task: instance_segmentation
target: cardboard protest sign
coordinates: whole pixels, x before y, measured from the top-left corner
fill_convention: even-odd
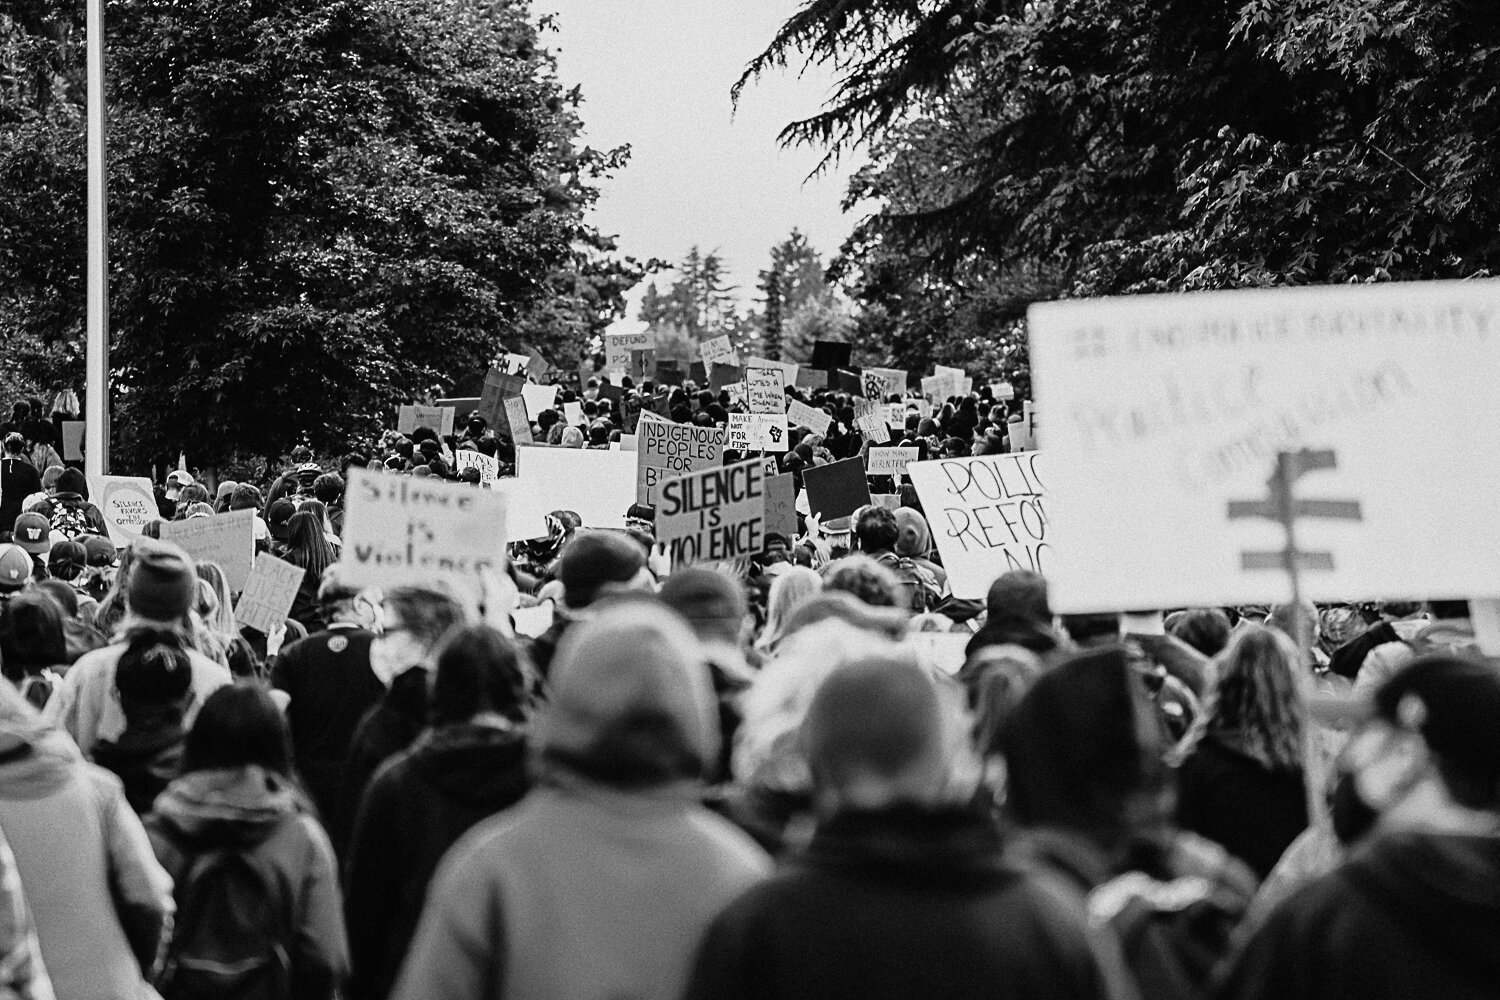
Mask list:
[[[831,414],[820,408],[814,407],[795,399],[790,401],[787,413],[789,425],[808,428],[813,434],[825,437],[833,419]]]
[[[765,502],[764,533],[768,535],[774,534],[783,536],[790,540],[797,536],[796,490],[794,474],[789,473],[777,475],[766,475],[764,480]]]
[[[844,342],[820,341],[815,342],[810,363],[811,368],[829,372],[849,365],[852,357],[852,345]]]
[[[954,594],[962,598],[984,598],[992,581],[1011,569],[1024,569],[1046,574],[1051,550],[1050,508],[1038,466],[1050,470],[1055,463],[1041,461],[1040,453],[1032,452],[912,463],[906,466],[927,516]]]
[[[748,391],[744,382],[739,382],[724,387],[724,391],[728,395],[731,406],[737,405],[744,408],[748,411]]]
[[[725,449],[743,453],[751,451],[784,451],[788,433],[785,415],[771,414],[729,413],[724,444]]]
[[[638,333],[606,334],[604,338],[605,348],[605,370],[620,372],[629,372],[631,365],[631,351],[654,351],[656,346],[655,332],[643,331]]]
[[[707,366],[701,361],[695,361],[690,363],[687,377],[691,380],[700,388],[706,385],[708,380],[708,372],[712,366]]]
[[[648,419],[638,425],[637,443],[638,473],[636,498],[638,503],[655,505],[660,481],[695,471],[720,465],[725,433],[723,428],[707,427]]]
[[[786,410],[786,399],[781,373],[778,369],[761,367],[748,367],[744,368],[748,409],[751,414],[784,414]]]
[[[563,403],[563,407],[565,422],[568,426],[579,427],[585,425],[585,417],[581,402],[572,401]]]
[[[235,618],[240,625],[268,634],[285,623],[305,575],[305,570],[266,553],[261,553],[256,557],[251,574],[233,610]]]
[[[668,544],[674,566],[758,555],[764,547],[765,487],[764,469],[759,459],[733,465],[706,470],[667,480],[661,484],[656,523],[657,539]]]
[[[83,449],[86,426],[86,422],[79,420],[60,421],[60,430],[62,442],[61,456],[65,462],[81,461],[84,457]]]
[[[676,360],[660,360],[655,364],[654,381],[661,385],[672,386],[679,386],[683,384],[685,376]]]
[[[553,367],[537,349],[529,348],[527,370],[532,379],[539,382],[546,377]]]
[[[503,401],[502,410],[505,426],[515,445],[522,445],[534,443],[530,422],[523,397],[512,397]]]
[[[598,388],[598,401],[610,404],[617,403],[623,399],[624,391],[622,387],[614,385],[611,383],[603,383]]]
[[[639,449],[639,435],[635,434],[622,434],[619,441],[612,443],[615,450],[626,452],[637,452]]]
[[[91,499],[101,511],[108,526],[111,539],[117,548],[123,547],[140,534],[144,525],[160,518],[152,483],[143,477],[103,476],[88,476]]]
[[[507,352],[494,361],[494,366],[506,374],[523,377],[529,374],[531,361],[530,356]]]
[[[857,457],[825,465],[807,468],[803,472],[803,480],[810,512],[816,515],[824,522],[851,515],[860,508],[871,503],[871,497],[862,461]]]
[[[828,372],[817,369],[804,367],[799,369],[795,383],[798,388],[813,389],[827,388],[828,383]]]
[[[481,392],[479,411],[489,425],[494,426],[502,422],[503,401],[507,398],[519,397],[526,383],[524,379],[507,374],[496,368],[491,368],[486,375]]]
[[[161,530],[161,539],[181,546],[194,560],[215,562],[221,567],[232,592],[243,591],[250,576],[254,554],[254,523],[256,516],[255,510],[246,509],[220,514],[164,523]]]
[[[521,397],[524,402],[525,410],[527,417],[534,421],[541,412],[554,407],[560,387],[555,385],[537,385],[528,383],[521,388]]]
[[[856,370],[840,369],[832,374],[832,381],[835,388],[839,391],[849,393],[856,396],[863,397],[864,387],[860,372]]]
[[[886,475],[899,476],[905,472],[907,464],[918,459],[918,449],[914,447],[879,447],[869,449],[867,469],[867,475]]]
[[[883,399],[888,396],[905,394],[907,371],[879,368],[864,368],[861,374],[863,382],[863,395],[870,399]]]
[[[506,563],[506,498],[500,493],[437,480],[400,477],[352,468],[346,510],[341,561],[356,585],[385,587],[435,576],[467,581],[486,569],[500,572]]]
[[[899,433],[905,429],[907,409],[903,403],[887,403],[885,407],[885,420],[888,428],[893,432]]]
[[[715,363],[709,370],[708,378],[710,389],[715,392],[722,391],[726,386],[742,381],[742,368],[735,366]]]
[[[1012,384],[1007,382],[1000,382],[996,383],[992,383],[990,387],[993,398],[998,401],[1009,401],[1015,399],[1015,390]]]
[[[485,455],[479,452],[468,450],[458,450],[455,454],[455,463],[457,470],[461,471],[467,468],[474,468],[479,470],[481,483],[487,484],[492,483],[500,478],[500,463],[495,457]]]
[[[700,356],[706,369],[716,363],[736,366],[740,366],[740,360],[729,336],[725,335],[702,342],[700,346]]]
[[[482,398],[478,397],[460,397],[456,398],[437,399],[436,406],[454,409],[456,422],[463,421],[472,413],[480,409]]]
[[[855,424],[871,443],[884,443],[890,439],[889,427],[886,421],[886,410],[884,404],[869,400],[855,400]]]
[[[409,435],[419,427],[429,427],[441,436],[452,435],[456,412],[453,407],[437,406],[403,405],[399,408],[397,427],[399,433]]]
[[[1251,290],[1074,301],[1032,307],[1029,324],[1037,408],[1047,410],[1048,484],[1058,492],[1051,512],[1062,539],[1048,570],[1054,609],[1070,613],[1125,608],[1260,603],[1289,598],[1287,574],[1253,568],[1286,544],[1280,524],[1258,518],[1229,518],[1229,503],[1263,500],[1278,451],[1332,450],[1336,466],[1301,477],[1293,488],[1298,499],[1358,502],[1359,520],[1314,516],[1297,519],[1297,543],[1324,567],[1302,573],[1303,596],[1315,601],[1500,596],[1500,528],[1493,501],[1500,484],[1500,407],[1495,406],[1495,375],[1500,365],[1500,282],[1485,280]]]
[[[637,455],[632,453],[587,449],[550,448],[537,446],[517,448],[517,477],[498,480],[491,488],[509,498],[508,522],[512,536],[518,540],[546,537],[545,515],[555,510],[569,510],[578,514],[586,527],[625,528],[625,512],[636,502]]]
[[[743,359],[742,364],[744,368],[775,368],[781,373],[783,387],[795,385],[800,365],[793,363],[755,357],[748,357]]]

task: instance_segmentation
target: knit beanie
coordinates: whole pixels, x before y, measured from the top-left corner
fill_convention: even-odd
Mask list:
[[[926,557],[931,543],[929,526],[922,514],[908,507],[899,507],[894,511],[899,533],[895,548],[897,555],[905,557]]]
[[[1446,782],[1466,785],[1470,808],[1491,808],[1500,797],[1500,703],[1500,667],[1480,659],[1438,653],[1419,658],[1395,674],[1374,693],[1375,713],[1392,725],[1420,733],[1429,750],[1437,757]]]
[[[579,533],[565,546],[559,563],[558,576],[565,589],[565,598],[569,607],[575,609],[588,606],[596,597],[601,587],[611,583],[626,583],[633,579],[646,566],[646,555],[640,544],[620,533],[600,530]]]
[[[126,590],[126,601],[128,609],[139,617],[158,622],[176,622],[186,615],[197,597],[197,575],[191,559],[178,545],[140,537],[133,545],[134,555]]]
[[[86,476],[76,468],[66,468],[57,478],[57,492],[77,494],[86,500],[90,497]]]

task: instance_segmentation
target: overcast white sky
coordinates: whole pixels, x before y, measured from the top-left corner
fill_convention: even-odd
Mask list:
[[[847,159],[836,169],[804,183],[822,153],[811,149],[782,150],[775,137],[785,123],[817,111],[831,79],[823,74],[778,73],[748,87],[734,115],[728,92],[748,61],[764,48],[784,20],[800,6],[799,0],[534,0],[535,14],[558,13],[559,29],[546,43],[557,53],[563,86],[583,85],[586,140],[597,148],[631,144],[630,164],[605,186],[594,217],[602,232],[618,235],[622,252],[641,258],[680,259],[692,245],[720,252],[749,302],[759,270],[767,264],[770,247],[798,226],[828,260],[855,223],[839,207],[853,163]],[[640,292],[632,296],[632,321]]]

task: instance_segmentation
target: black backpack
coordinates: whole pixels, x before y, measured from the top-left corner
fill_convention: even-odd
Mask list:
[[[285,1000],[291,994],[291,967],[288,950],[290,920],[274,879],[241,850],[226,848],[206,851],[192,860],[176,891],[175,931],[158,988],[164,1000]]]

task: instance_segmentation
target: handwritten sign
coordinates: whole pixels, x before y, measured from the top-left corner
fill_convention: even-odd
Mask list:
[[[702,342],[700,346],[700,355],[706,371],[715,363],[738,366],[741,362],[729,336],[725,335]]]
[[[405,478],[351,468],[341,559],[355,585],[384,587],[436,577],[471,580],[487,568],[499,572],[506,563],[506,502],[503,493],[430,479]]]
[[[151,482],[143,477],[103,476],[89,476],[88,480],[91,496],[103,515],[109,530],[111,539],[117,548],[126,546],[133,538],[138,537],[146,524],[160,518]]]
[[[1361,522],[1310,518],[1297,524],[1299,547],[1331,555],[1332,569],[1303,574],[1304,595],[1314,601],[1500,596],[1500,526],[1493,513],[1500,480],[1500,407],[1494,406],[1495,374],[1500,367],[1500,282],[1484,280],[1236,291],[1073,301],[1031,309],[1030,330],[1037,408],[1048,411],[1046,451],[1057,496],[1056,525],[1063,539],[1048,575],[1058,611],[1276,602],[1289,597],[1286,575],[1244,569],[1242,553],[1280,549],[1285,534],[1271,521],[1228,519],[1228,502],[1264,496],[1276,452],[1306,448],[1335,451],[1338,467],[1297,482],[1300,499],[1350,499],[1362,504]]]
[[[954,594],[963,598],[984,598],[993,580],[1011,569],[1024,569],[1046,574],[1051,550],[1050,510],[1038,466],[1050,468],[1053,463],[1042,463],[1038,452],[910,463],[906,467],[930,522]]]
[[[750,451],[785,451],[788,430],[785,415],[771,414],[729,413],[724,444],[725,449],[744,453]]]
[[[731,466],[705,470],[662,482],[656,522],[657,539],[668,544],[674,566],[757,555],[764,547],[765,479],[762,463],[757,459]]]
[[[786,410],[786,400],[781,372],[774,368],[746,367],[744,371],[748,412],[756,414],[784,414]]]
[[[826,436],[833,417],[824,410],[794,399],[790,401],[787,413],[788,420],[791,425],[806,428],[818,436]]]
[[[855,424],[871,443],[883,443],[889,440],[890,434],[886,418],[887,412],[884,404],[871,400],[855,400]]]
[[[399,433],[409,435],[419,427],[429,427],[441,436],[447,436],[453,433],[456,411],[454,407],[438,406],[403,405],[399,408],[397,428]]]
[[[919,451],[916,447],[880,447],[870,449],[868,455],[867,474],[872,475],[884,475],[899,476],[906,471],[907,464],[917,460]]]
[[[903,395],[905,391],[908,373],[903,370],[876,368],[865,368],[862,373],[864,394],[867,399],[882,399],[891,395]]]
[[[285,623],[305,576],[305,570],[266,553],[261,553],[256,557],[253,568],[244,589],[234,607],[234,615],[239,624],[267,634]]]
[[[1008,382],[1000,382],[996,383],[992,383],[990,387],[993,398],[998,401],[1009,401],[1015,399],[1015,390],[1012,384]]]
[[[484,484],[491,484],[500,478],[500,466],[498,461],[495,457],[471,450],[458,450],[455,454],[455,464],[457,469],[461,471],[467,468],[476,468],[480,474],[480,482]]]
[[[765,504],[764,533],[768,535],[775,534],[791,540],[797,536],[797,513],[795,507],[796,494],[795,477],[790,473],[777,475],[767,471],[764,488]]]
[[[783,387],[795,385],[800,368],[798,364],[756,357],[743,358],[743,365],[747,368],[776,368],[781,372],[783,380]]]
[[[482,389],[478,410],[490,426],[498,426],[503,420],[502,410],[504,400],[513,397],[519,397],[526,382],[521,378],[507,374],[497,368],[491,368],[487,373]]]
[[[656,347],[656,337],[654,332],[644,331],[635,333],[606,334],[604,338],[606,359],[605,370],[620,372],[629,372],[632,367],[632,352],[654,351]]]
[[[523,397],[509,397],[502,402],[502,413],[504,417],[504,424],[515,445],[527,445],[533,443],[533,436]]]
[[[654,419],[642,421],[638,427],[637,444],[638,473],[637,484],[637,502],[644,504],[656,505],[659,484],[666,479],[720,465],[725,433],[723,428],[674,423]]]
[[[161,531],[162,540],[177,544],[196,560],[216,562],[223,571],[231,591],[238,592],[244,589],[251,573],[254,554],[254,523],[256,515],[254,510],[247,509],[165,523]]]

